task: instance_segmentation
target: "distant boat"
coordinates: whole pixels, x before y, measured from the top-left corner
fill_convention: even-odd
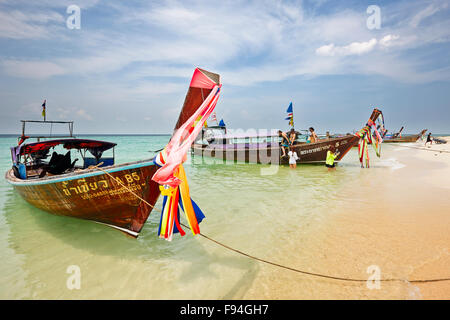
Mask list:
[[[422,130],[419,134],[411,135],[405,135],[401,136],[401,131],[403,130],[403,126],[402,128],[399,132],[392,135],[388,135],[384,138],[383,142],[386,143],[400,143],[415,142],[426,133],[427,129]]]
[[[13,168],[7,171],[5,178],[23,198],[33,206],[53,214],[89,220],[108,225],[134,237],[138,236],[152,209],[152,208],[129,192],[129,188],[147,202],[154,206],[160,194],[159,185],[151,179],[158,167],[152,159],[138,161],[115,165],[114,152],[115,143],[84,139],[77,139],[72,135],[73,122],[49,121],[30,121],[22,120],[22,137],[19,145],[11,148]],[[203,86],[205,80],[218,84],[221,76],[201,69],[196,69],[186,96],[184,104],[175,127],[176,130],[192,116],[212,90]],[[25,127],[28,122],[45,123],[69,123],[70,133],[68,137],[30,143],[25,143]],[[76,150],[80,152],[83,164],[79,164],[71,159],[70,150]],[[59,146],[68,151],[65,155],[58,154],[54,152],[49,161],[50,149]],[[113,153],[111,157],[104,157],[102,153],[112,149]],[[97,168],[90,166],[100,166],[107,174]],[[38,140],[51,137],[41,135]]]
[[[214,128],[215,134],[208,136],[205,128],[205,135],[198,138],[192,146],[192,153],[197,156],[210,157],[222,160],[237,161],[248,163],[287,165],[290,158],[282,156],[282,151],[280,145],[280,138],[273,132],[266,135],[230,135],[217,132],[218,128]],[[320,139],[314,143],[309,143],[302,141],[297,141],[294,147],[299,158],[297,164],[308,164],[325,163],[327,151],[333,146],[340,152],[339,156],[334,161],[339,162],[346,155],[353,145],[358,143],[359,137],[348,134],[341,137],[331,137],[328,139]],[[374,123],[380,114],[379,110],[375,109],[370,118]]]

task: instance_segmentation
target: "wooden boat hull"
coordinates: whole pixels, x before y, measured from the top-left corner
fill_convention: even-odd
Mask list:
[[[234,161],[238,161],[247,163],[270,164],[288,164],[288,157],[281,157],[282,152],[278,143],[266,144],[232,144],[228,145],[214,144],[207,145],[193,144],[192,149],[193,156],[209,157],[221,160]],[[359,139],[358,137],[352,135],[348,135],[343,137],[321,140],[316,143],[304,143],[295,145],[295,150],[299,157],[298,164],[302,164],[325,163],[327,152],[333,144],[340,153],[335,161],[339,162]]]
[[[136,238],[152,210],[152,208],[139,199],[114,179],[118,179],[131,190],[154,206],[160,194],[159,185],[150,179],[158,168],[151,160],[138,162],[102,168],[112,176],[110,176],[97,169],[89,169],[67,174],[31,180],[22,180],[15,177],[11,168],[6,174],[6,179],[24,199],[32,205],[38,208],[53,214],[89,220],[105,224],[120,230]]]
[[[415,142],[422,136],[419,134],[415,135],[407,136],[398,137],[400,138],[387,139],[383,140],[383,143],[408,143]]]
[[[321,140],[319,142],[301,145],[296,148],[297,155],[300,157],[299,163],[325,163],[328,150],[329,150],[332,145],[340,152],[339,156],[334,160],[339,163],[352,147],[355,141],[359,141],[358,137],[352,135],[348,135],[343,137]],[[288,159],[286,156],[281,163],[284,164],[288,164]]]
[[[408,143],[415,142],[429,130],[425,129],[420,132],[420,133],[415,135],[411,135],[394,138],[386,138],[382,141],[385,143]]]

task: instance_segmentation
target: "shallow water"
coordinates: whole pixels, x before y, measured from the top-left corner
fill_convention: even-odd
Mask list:
[[[313,298],[328,297],[326,292],[332,292],[334,297],[365,298],[367,293],[346,287],[299,277],[295,274],[264,265],[224,249],[200,237],[194,237],[188,231],[185,237],[175,236],[172,243],[159,239],[156,234],[158,226],[161,200],[157,205],[137,239],[132,239],[111,228],[91,222],[48,214],[27,204],[2,177],[0,181],[0,253],[2,260],[0,267],[0,298],[67,299],[137,299],[166,299]],[[349,152],[336,172],[330,173],[322,166],[298,166],[296,170],[278,166],[275,174],[263,175],[261,170],[268,166],[241,164],[219,164],[204,163],[201,158],[190,157],[185,165],[192,197],[201,207],[207,218],[200,225],[202,233],[229,245],[256,256],[313,271],[340,272],[350,271],[359,272],[355,277],[366,276],[358,263],[353,264],[343,258],[348,267],[331,268],[340,262],[323,258],[326,252],[336,255],[337,250],[330,251],[336,241],[330,242],[343,225],[364,222],[357,215],[353,221],[341,220],[336,223],[336,228],[330,228],[330,222],[338,216],[342,207],[347,210],[376,207],[380,199],[363,194],[373,194],[379,185],[372,183],[375,177],[388,176],[405,169],[406,164],[397,157],[393,147],[387,146],[383,159],[372,159],[372,169],[360,170],[355,149]],[[147,150],[157,150],[167,143],[169,136],[110,136],[93,138],[118,143],[115,153],[117,163],[146,159],[153,155]],[[16,138],[0,138],[0,167],[3,174],[10,166],[9,147],[16,142]],[[66,283],[70,275],[66,271],[70,265],[79,266],[81,273],[81,289],[68,290]],[[416,288],[395,287],[389,297],[409,299]],[[367,237],[363,234],[340,234],[342,238],[349,240]],[[343,256],[350,257],[358,250],[347,247],[342,250]],[[287,290],[289,282],[296,282],[295,291]],[[406,266],[392,268],[400,273]],[[358,188],[355,195],[351,188]]]

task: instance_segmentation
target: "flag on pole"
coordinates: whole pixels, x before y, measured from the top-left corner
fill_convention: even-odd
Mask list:
[[[293,129],[294,125],[293,110],[293,106],[291,101],[290,104],[287,110],[287,113],[288,117],[284,120],[289,120],[289,124]]]
[[[211,120],[216,122],[216,124],[218,124],[217,117],[216,118],[216,114],[217,113],[213,112],[211,118]]]
[[[219,123],[219,126],[224,127],[226,126],[222,118]]]
[[[45,99],[42,105],[42,115],[44,118],[44,122],[46,119],[46,99]]]

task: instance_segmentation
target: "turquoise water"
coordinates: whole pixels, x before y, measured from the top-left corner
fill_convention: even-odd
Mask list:
[[[161,205],[160,199],[144,227],[138,239],[132,239],[111,228],[88,221],[52,215],[30,206],[16,193],[3,177],[0,181],[0,252],[2,260],[0,267],[0,298],[69,299],[135,299],[205,299],[242,298],[252,285],[262,267],[259,263],[226,250],[188,232],[185,237],[175,236],[172,242],[163,241],[156,236]],[[271,176],[261,174],[264,166],[251,164],[218,164],[204,163],[200,158],[190,157],[185,165],[192,197],[199,205],[207,217],[200,225],[202,233],[239,249],[261,257],[288,263],[299,258],[299,240],[314,237],[314,230],[330,217],[330,201],[335,208],[362,201],[340,194],[341,187],[358,179],[368,179],[371,173],[360,171],[356,150],[351,150],[336,172],[330,173],[322,166],[300,166],[295,170],[278,166]],[[97,136],[93,138],[118,143],[115,151],[116,163],[147,159],[153,155],[147,151],[160,149],[169,141],[169,136]],[[9,147],[18,140],[4,137],[0,139],[0,167],[3,175],[10,167]],[[81,288],[69,290],[66,283],[70,275],[66,271],[70,265],[79,266],[81,274]],[[381,160],[373,159],[373,172],[387,172],[401,166],[395,158]],[[301,257],[309,269],[308,262],[318,252],[302,252]]]

